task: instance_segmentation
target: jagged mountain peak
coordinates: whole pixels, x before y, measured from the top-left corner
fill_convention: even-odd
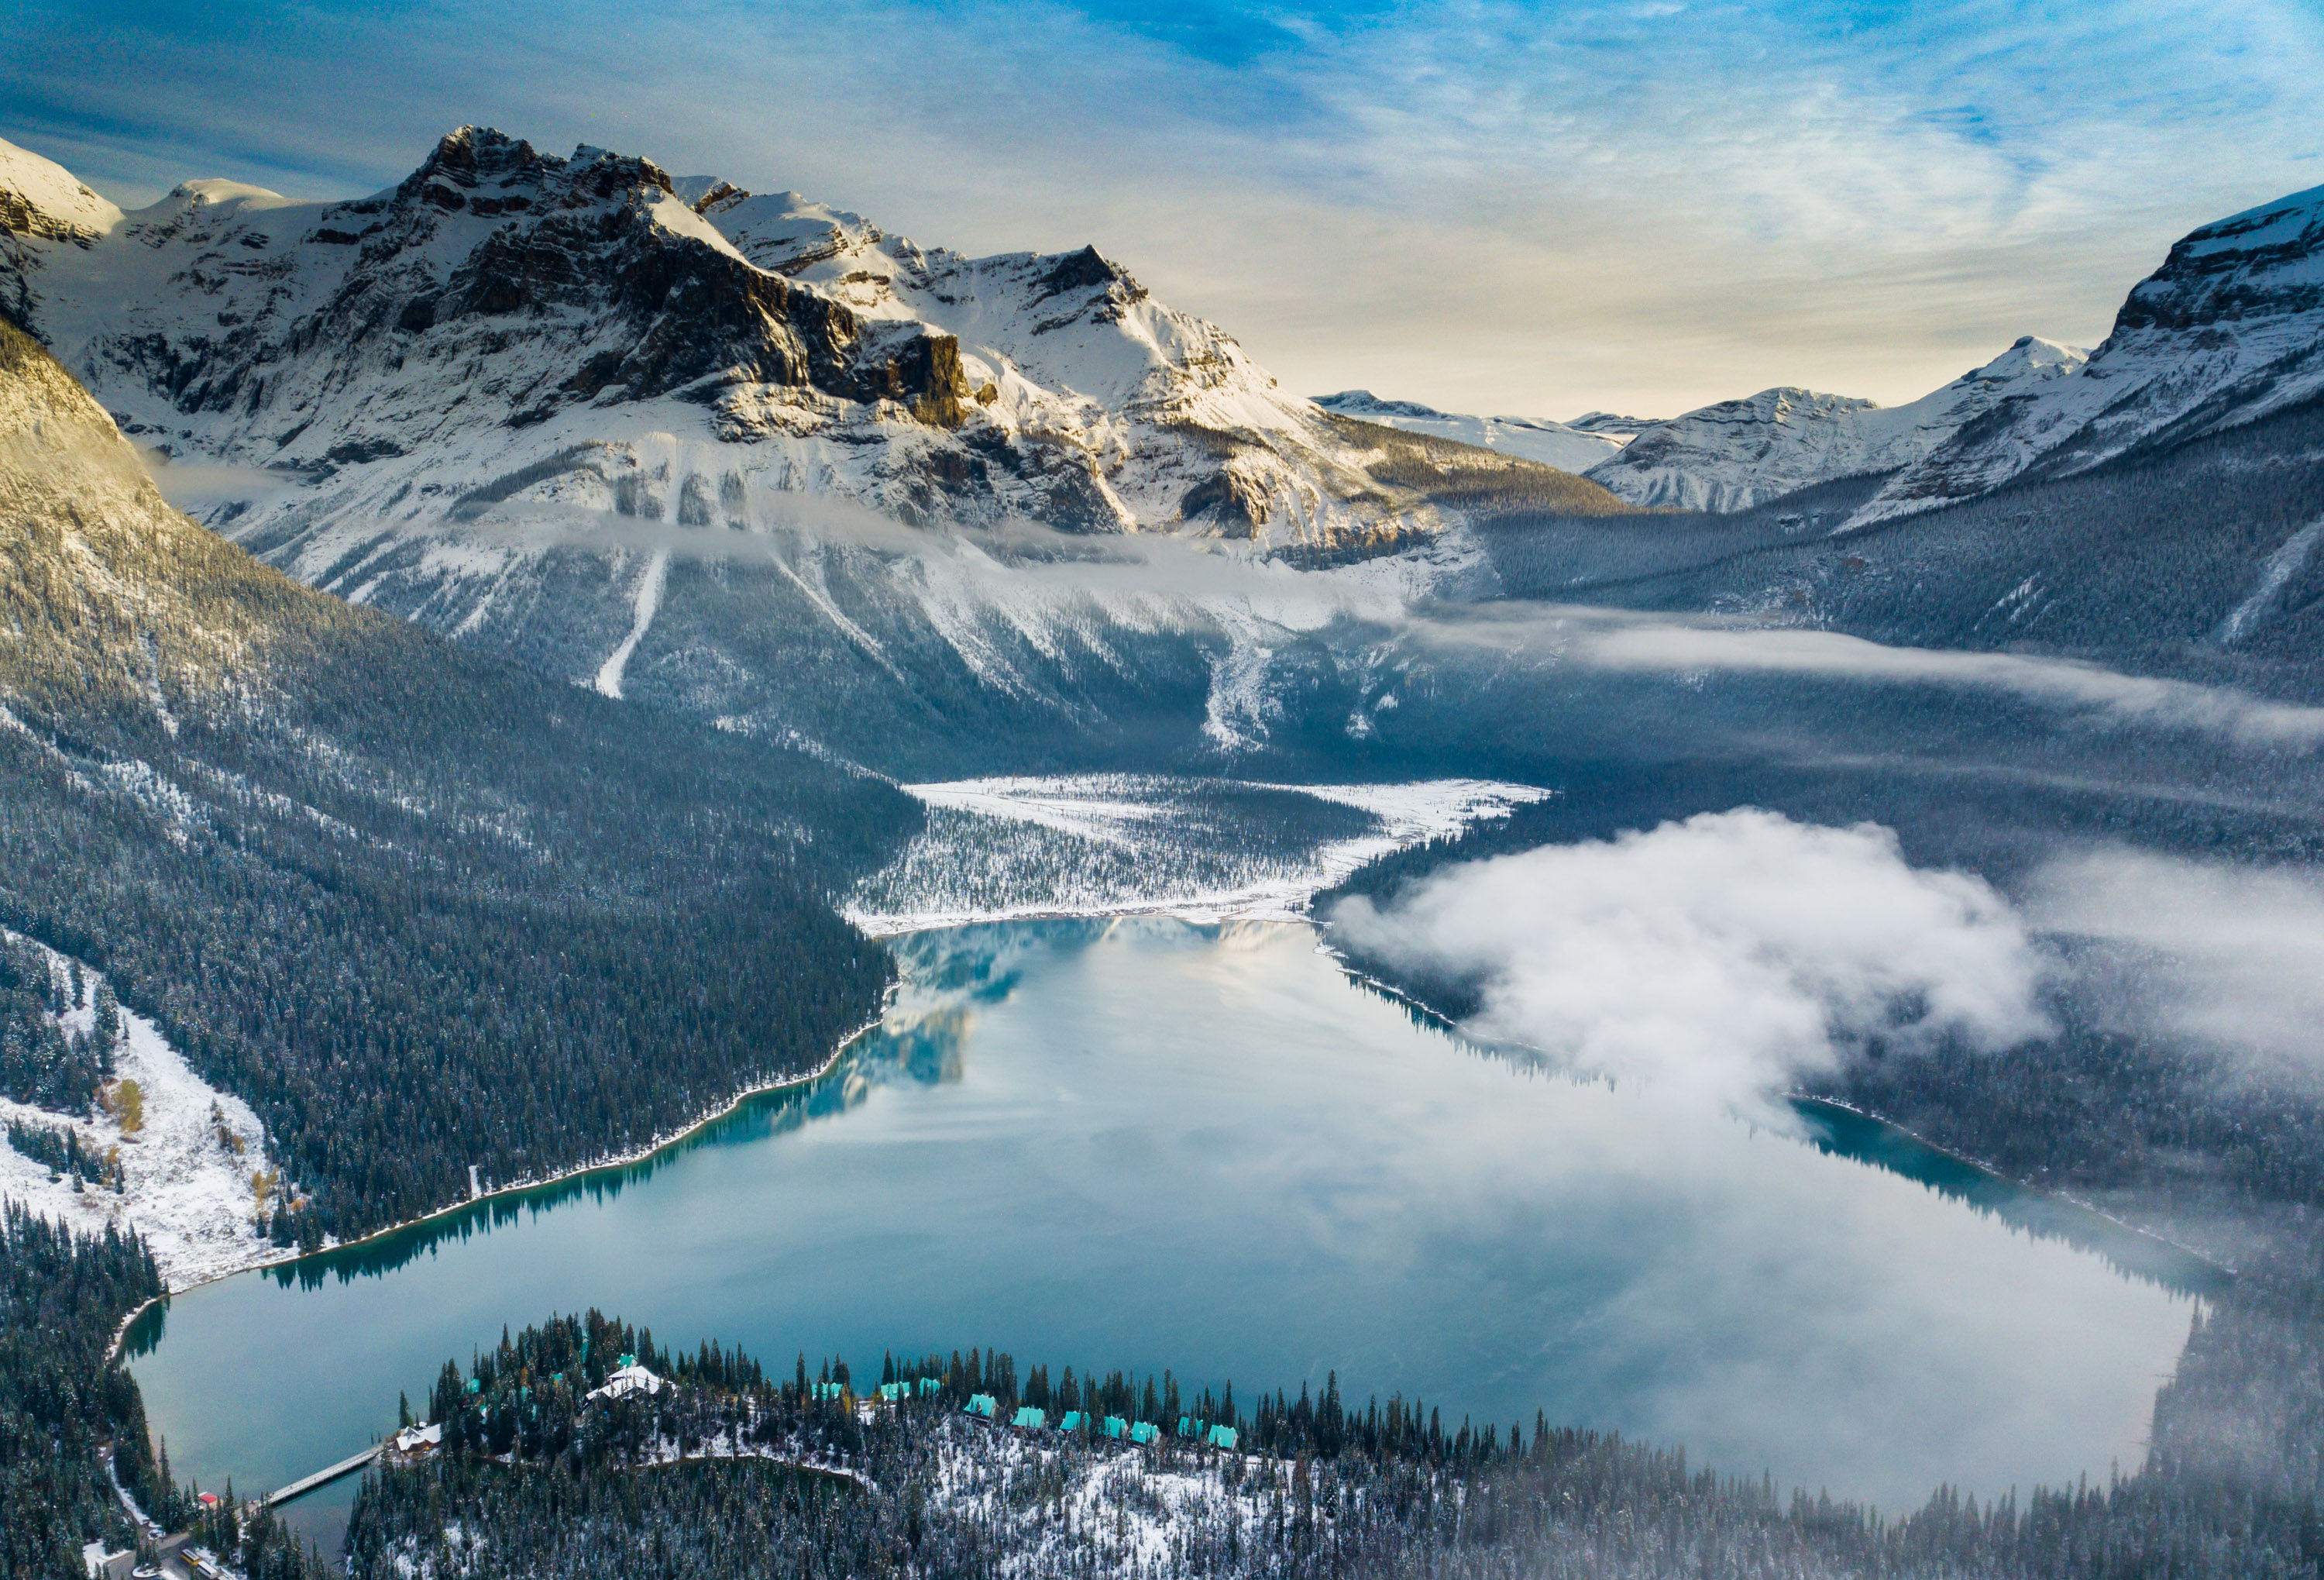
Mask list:
[[[1889,482],[1850,522],[1857,526],[1981,494],[2021,476],[2062,476],[2084,470],[2134,450],[2183,442],[2224,430],[2324,393],[2324,187],[2286,196],[2196,229],[2172,245],[2162,265],[2129,291],[2110,334],[2074,376],[2021,393],[1987,420],[1965,427]]]
[[[1102,245],[976,257],[900,237],[844,208],[585,145],[562,158],[495,128],[469,126],[439,137],[400,182],[365,196],[319,203],[193,186],[88,245],[21,237],[35,326],[131,435],[169,458],[205,522],[311,586],[515,655],[570,680],[869,752],[876,716],[973,732],[988,716],[1085,721],[1157,664],[1201,698],[1212,653],[1240,642],[1213,614],[1148,599],[995,590],[954,539],[896,557],[890,526],[1016,527],[1228,539],[1318,564],[1385,554],[1508,502],[1582,514],[1624,508],[1600,489],[1525,461],[1334,417],[1285,392],[1226,330],[1160,301]],[[794,667],[853,680],[798,688]]]
[[[111,230],[123,217],[121,210],[55,162],[0,138],[0,232],[53,240],[91,241]]]
[[[1020,515],[1081,530],[1188,530],[1314,545],[1433,532],[1440,519],[1385,502],[1362,457],[1215,326],[1165,306],[1101,248],[974,258],[890,235],[858,215],[787,192],[761,197],[721,177],[673,178],[649,158],[584,145],[564,159],[494,127],[462,126],[442,136],[401,182],[364,199],[300,204],[254,189],[194,182],[124,226],[145,254],[75,268],[48,247],[14,276],[43,283],[24,314],[139,436],[171,452],[265,469],[306,494],[252,499],[246,529],[268,515],[413,522],[581,447],[638,462],[637,433],[742,448],[710,469],[789,491],[841,493],[904,519],[988,522]]]
[[[1588,476],[1636,504],[1718,513],[1746,509],[1798,489],[1845,477],[1893,472],[1916,463],[1968,425],[2031,390],[2079,372],[2088,354],[2034,336],[2024,336],[1994,358],[1914,402],[1889,409],[1869,400],[1785,386],[1642,428],[1620,455],[1593,468]]]
[[[2174,244],[2161,268],[2131,290],[2115,322],[2116,337],[2152,329],[2188,329],[2225,319],[2273,316],[2324,307],[2324,186],[2294,193],[2198,228]]]

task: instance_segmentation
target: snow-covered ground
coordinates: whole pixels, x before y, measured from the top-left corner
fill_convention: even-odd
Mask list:
[[[1016,1566],[1034,1569],[1036,1557],[1057,1551],[1081,1552],[1111,1574],[1136,1574],[1160,1568],[1194,1529],[1236,1528],[1244,1542],[1258,1539],[1270,1515],[1294,1498],[1294,1465],[1257,1455],[1197,1454],[1167,1445],[1154,1449],[1078,1443],[1061,1435],[1018,1433],[948,1418],[932,1437],[937,1461],[935,1508],[952,1516],[1016,1528],[1025,1548]],[[1062,1470],[1066,1479],[1062,1498],[1056,1504],[1028,1503],[1020,1492],[1025,1483]]]
[[[1432,781],[1397,785],[1257,785],[1153,775],[992,779],[903,787],[928,808],[927,827],[890,867],[856,886],[844,907],[852,921],[878,937],[930,928],[1038,917],[1166,914],[1197,921],[1298,919],[1314,895],[1365,864],[1408,845],[1497,818],[1550,793],[1534,787],[1471,780]],[[1368,814],[1370,825],[1350,835],[1345,818],[1317,818],[1333,831],[1301,840],[1274,807],[1249,804],[1252,792],[1327,803]]]
[[[53,1127],[69,1123],[99,1155],[118,1147],[124,1188],[119,1193],[92,1186],[76,1192],[69,1176],[52,1177],[49,1168],[0,1141],[0,1196],[23,1202],[33,1211],[81,1232],[100,1231],[108,1221],[143,1234],[173,1291],[231,1271],[293,1254],[254,1234],[254,1172],[275,1173],[259,1120],[244,1103],[204,1083],[150,1021],[124,1009],[124,1041],[116,1057],[116,1077],[135,1081],[143,1095],[143,1125],[134,1136],[126,1136],[109,1114],[59,1114],[0,1096],[0,1126],[11,1119]],[[88,1033],[93,1025],[99,975],[83,966],[87,1003],[59,1018],[68,1033]],[[45,950],[60,976],[68,968],[65,957]]]

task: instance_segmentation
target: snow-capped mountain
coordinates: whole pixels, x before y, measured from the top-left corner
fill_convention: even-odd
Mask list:
[[[1368,391],[1357,390],[1315,397],[1314,403],[1325,411],[1369,422],[1516,455],[1570,472],[1582,473],[1618,451],[1630,435],[1599,430],[1593,430],[1545,420],[1510,416],[1481,417],[1447,413],[1418,402],[1382,400]]]
[[[1223,330],[1163,305],[1097,251],[971,259],[890,236],[857,217],[786,195],[754,196],[717,180],[674,180],[650,162],[586,146],[562,160],[495,132],[462,128],[395,188],[351,202],[311,205],[229,182],[189,181],[152,208],[122,216],[47,161],[0,148],[17,259],[10,282],[24,319],[137,436],[173,455],[260,469],[295,487],[253,502],[236,535],[309,533],[306,561],[354,547],[335,523],[418,525],[523,497],[681,520],[728,520],[755,490],[837,494],[908,522],[994,522],[1018,517],[1078,531],[1169,530],[1327,550],[1433,532],[1441,519],[1409,501],[1383,500],[1365,460],[1308,402],[1284,393]]]
[[[48,162],[0,145],[0,184],[13,193],[5,299],[137,439],[169,459],[164,485],[209,524],[308,583],[514,656],[565,678],[892,765],[949,772],[1010,741],[1085,744],[1102,762],[1107,723],[1167,707],[1197,743],[1246,740],[1250,663],[1296,646],[1270,619],[1139,586],[1111,592],[1006,573],[1009,553],[914,527],[1174,534],[1313,564],[1341,564],[1418,543],[1501,496],[1584,513],[1628,509],[1596,485],[1527,460],[1351,421],[1286,393],[1221,328],[1165,306],[1097,251],[970,258],[890,236],[855,214],[584,146],[562,160],[495,131],[451,134],[398,186],[351,202],[300,203],[227,181],[189,181],[151,208],[122,215]]]
[[[1990,362],[1907,405],[1886,409],[1867,400],[1784,387],[1717,404],[1644,429],[1619,452],[1590,469],[1589,477],[1637,505],[1715,512],[1740,511],[1806,486],[1848,476],[1890,472],[1920,461],[1965,427],[2006,402],[2076,374],[2087,353],[2027,336]]]
[[[2179,443],[2236,426],[2324,393],[2324,186],[2277,199],[2197,229],[2173,245],[2161,268],[2131,291],[2107,340],[2092,353],[2078,376],[2013,393],[1989,420],[1965,427],[1896,476],[1854,519],[1859,524],[1980,494],[2021,475],[2061,476],[2081,471],[2134,448]]]

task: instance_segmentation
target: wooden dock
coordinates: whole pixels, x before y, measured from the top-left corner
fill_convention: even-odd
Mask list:
[[[277,1506],[364,1467],[379,1455],[382,1446],[375,1445],[352,1456],[290,1483],[267,1496],[264,1502],[270,1507]]]

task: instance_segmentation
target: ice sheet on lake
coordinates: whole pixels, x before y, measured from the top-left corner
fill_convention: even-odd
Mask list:
[[[1277,785],[1143,774],[991,779],[903,787],[927,808],[927,827],[891,865],[858,884],[844,906],[852,920],[878,937],[929,928],[1034,917],[1166,914],[1196,921],[1298,919],[1314,895],[1386,854],[1508,814],[1550,793],[1535,787],[1468,779],[1389,785]]]

